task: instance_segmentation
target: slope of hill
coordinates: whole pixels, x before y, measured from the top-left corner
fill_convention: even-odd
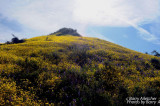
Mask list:
[[[108,105],[114,105],[116,104],[123,105],[127,104],[126,98],[131,96],[134,97],[149,96],[156,97],[160,97],[160,71],[159,73],[160,67],[160,58],[153,56],[136,52],[104,40],[96,39],[98,38],[78,37],[69,35],[65,36],[47,35],[49,36],[43,36],[27,39],[26,42],[18,44],[6,44],[0,45],[0,101],[0,105],[43,105],[47,104],[58,105],[101,105],[99,104]]]

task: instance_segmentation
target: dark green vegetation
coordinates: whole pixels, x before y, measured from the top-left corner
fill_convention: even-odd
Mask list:
[[[132,96],[137,97],[145,96],[160,97],[160,58],[130,50],[115,44],[102,40],[96,38],[80,37],[73,36],[67,35],[63,36],[49,35],[48,36],[44,36],[32,38],[27,40],[23,43],[4,45],[0,45],[0,101],[0,105],[42,105],[46,104],[59,105],[90,105],[94,106],[101,105],[107,106],[108,105],[126,105],[126,97]]]
[[[77,32],[78,31],[71,28],[62,28],[60,29],[59,30],[55,32],[50,34],[51,35],[56,34],[56,36],[68,35],[77,36],[82,36]]]
[[[160,57],[160,53],[159,53],[155,50],[150,53],[155,56]]]
[[[150,54],[151,55],[153,55],[159,57],[160,57],[160,53],[155,50],[153,50]],[[149,54],[148,52],[145,52],[145,54]]]
[[[11,41],[7,41],[6,44],[12,44],[21,43],[25,42],[25,39],[20,39],[13,34],[12,33],[13,39],[12,37]]]

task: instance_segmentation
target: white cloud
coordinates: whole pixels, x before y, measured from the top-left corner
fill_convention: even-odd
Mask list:
[[[146,30],[132,22],[126,20],[126,21],[129,25],[133,27],[139,31],[141,37],[146,40],[149,41],[153,41],[157,40],[157,37],[149,32],[149,31]]]
[[[31,2],[31,0],[28,0],[28,3],[27,1],[25,6],[23,3],[23,1],[17,0],[18,5],[14,4],[13,3],[11,7],[15,10],[13,11],[8,10],[6,14],[5,12],[4,14],[9,16],[10,18],[15,19],[20,23],[32,29],[39,31],[44,31],[46,32],[57,29],[61,27],[69,25],[71,21],[70,21],[72,13],[71,15],[71,13],[69,5],[71,5],[70,2],[63,0],[54,1],[52,0],[44,0],[38,1],[40,0],[35,0]]]
[[[81,23],[86,24],[101,26],[121,26],[119,27],[125,26],[123,27],[131,26],[138,30],[140,32],[140,36],[144,39],[148,41],[154,42],[157,41],[158,38],[153,34],[139,26],[140,25],[151,22],[152,21],[159,15],[159,0],[76,0],[76,8],[74,11],[74,19],[81,22]]]
[[[88,25],[107,26],[115,26],[126,27],[131,26],[135,28],[139,31],[142,32],[140,37],[142,37],[149,41],[153,41],[157,37],[155,35],[151,34],[146,30],[138,26],[145,23],[148,23],[156,18],[158,13],[159,13],[159,0],[24,0],[26,1],[18,0],[6,0],[4,1],[0,0],[0,13],[6,17],[8,17],[8,20],[15,20],[19,23],[25,27],[38,32],[38,33],[47,34],[52,32],[62,27],[72,27],[78,29],[78,30],[81,34],[85,34],[85,30]]]
[[[8,20],[15,20],[19,23],[30,29],[34,30],[43,34],[46,34],[51,33],[63,27],[71,27],[75,28],[79,30],[83,33],[86,25],[80,25],[72,19],[73,4],[73,0],[69,1],[65,0],[57,0],[59,1],[51,0],[31,0],[23,1],[19,0],[15,0],[13,3],[11,0],[10,4],[8,4],[9,0],[8,0],[2,4],[4,5],[1,7],[0,8],[0,13],[6,17],[8,17]],[[1,10],[1,9],[3,6],[3,10]],[[7,5],[7,8],[4,6]],[[0,4],[2,5],[1,2]]]
[[[74,11],[74,16],[75,20],[79,21],[83,23],[98,25],[118,26],[130,26],[128,23],[120,19],[124,19],[135,24],[139,24],[146,20],[150,20],[154,19],[157,15],[159,8],[159,1],[157,0],[75,0],[76,4]]]
[[[158,36],[159,38],[160,36],[160,29],[159,31],[160,25],[160,16],[158,17],[157,18],[152,24],[152,26],[151,24],[149,31],[150,29],[150,32]]]

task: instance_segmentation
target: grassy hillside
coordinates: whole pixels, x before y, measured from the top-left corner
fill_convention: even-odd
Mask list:
[[[46,104],[59,105],[94,105],[103,104],[104,106],[109,105],[113,105],[117,104],[122,105],[126,104],[126,97],[132,96],[137,97],[145,96],[160,97],[160,58],[153,56],[136,52],[112,43],[107,41],[102,40],[95,38],[82,37],[70,36],[61,36],[50,35],[46,36],[43,36],[27,39],[26,42],[17,44],[6,44],[0,45],[0,105],[42,105]]]

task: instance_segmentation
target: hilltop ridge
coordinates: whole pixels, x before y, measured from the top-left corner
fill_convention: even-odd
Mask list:
[[[55,32],[50,34],[51,35],[56,34],[58,36],[67,35],[80,36],[82,36],[77,32],[78,31],[71,28],[62,28],[60,29],[59,30]]]

